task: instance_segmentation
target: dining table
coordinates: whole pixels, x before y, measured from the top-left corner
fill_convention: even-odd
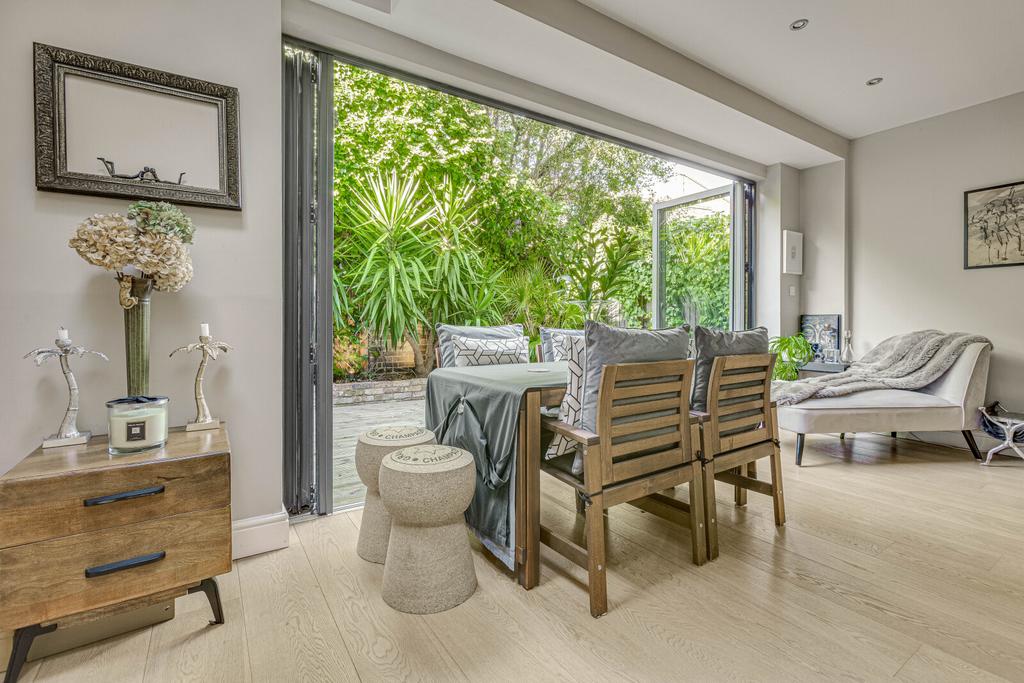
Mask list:
[[[483,545],[512,571],[523,589],[534,588],[539,581],[540,531],[540,471],[542,440],[541,432],[542,408],[556,411],[565,392],[568,370],[567,361],[438,368],[428,374],[425,414],[426,427],[434,432],[438,442],[467,450],[474,456],[477,473],[477,487],[465,519]]]

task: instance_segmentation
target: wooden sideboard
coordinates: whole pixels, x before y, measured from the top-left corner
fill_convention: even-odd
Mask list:
[[[16,681],[34,637],[56,629],[199,591],[207,594],[217,624],[224,621],[215,577],[231,570],[230,445],[225,428],[203,431],[171,430],[165,448],[129,455],[109,456],[105,437],[96,437],[83,445],[37,450],[0,478],[0,630],[14,630],[14,641],[4,683]]]

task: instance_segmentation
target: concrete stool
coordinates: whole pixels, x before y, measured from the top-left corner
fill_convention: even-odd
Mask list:
[[[380,472],[380,496],[393,521],[383,578],[382,595],[385,602],[400,612],[423,614],[443,611],[461,604],[475,592],[477,581],[463,514],[472,501],[476,479],[475,463],[471,453],[453,447],[424,445],[406,448],[384,457]]]
[[[386,426],[373,429],[360,435],[356,443],[355,463],[358,476],[367,489],[357,545],[357,554],[366,561],[383,564],[386,556],[392,522],[390,515],[381,503],[379,492],[379,475],[381,462],[387,454],[410,446],[435,443],[435,436],[431,431],[421,427],[409,426]]]

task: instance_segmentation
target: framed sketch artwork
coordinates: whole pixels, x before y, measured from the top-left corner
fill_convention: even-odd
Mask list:
[[[964,194],[964,269],[1024,265],[1024,181],[968,191]]]
[[[236,88],[38,43],[34,47],[36,187],[41,190],[168,201],[177,203],[233,209],[241,209],[239,169],[238,92]]]

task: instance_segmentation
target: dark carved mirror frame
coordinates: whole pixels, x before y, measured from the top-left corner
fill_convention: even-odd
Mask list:
[[[34,43],[34,58],[36,187],[41,190],[138,199],[162,200],[183,204],[240,210],[241,206],[239,166],[238,117],[238,92],[236,88],[47,45]],[[219,188],[208,188],[162,181],[112,177],[68,170],[65,119],[65,79],[66,75],[76,75],[168,95],[187,98],[215,105],[218,111],[219,169]]]

